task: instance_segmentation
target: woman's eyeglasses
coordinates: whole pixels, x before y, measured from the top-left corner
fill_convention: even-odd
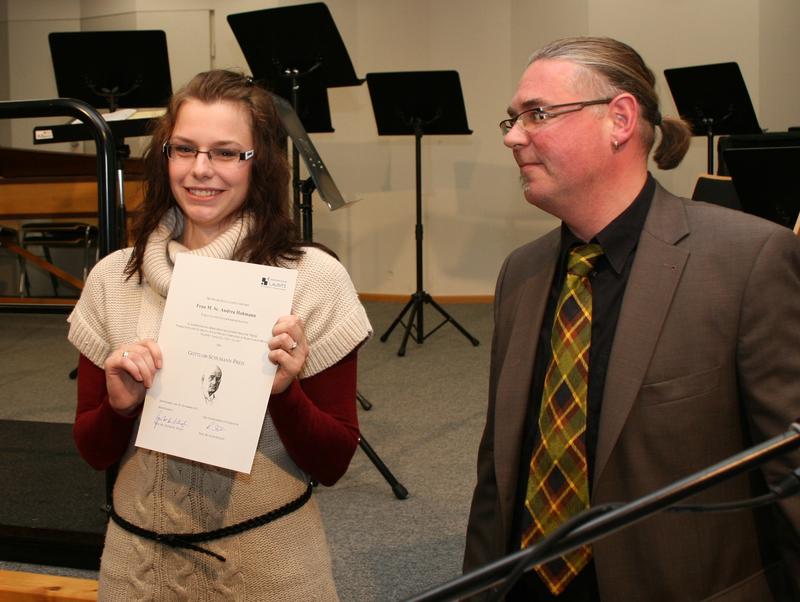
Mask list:
[[[193,161],[198,154],[206,154],[212,163],[236,163],[249,160],[254,156],[254,150],[249,150],[241,152],[233,149],[218,148],[214,148],[204,151],[187,144],[180,144],[164,143],[163,148],[163,152],[170,160],[183,161]]]

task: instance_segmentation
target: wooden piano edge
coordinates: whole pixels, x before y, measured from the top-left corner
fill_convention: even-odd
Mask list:
[[[47,601],[56,602],[88,602],[97,600],[98,584],[96,580],[45,574],[0,570],[0,599],[10,602],[42,602]]]
[[[7,296],[0,296],[0,313],[8,312],[11,313],[70,313],[77,302],[77,298],[49,297],[29,297]]]

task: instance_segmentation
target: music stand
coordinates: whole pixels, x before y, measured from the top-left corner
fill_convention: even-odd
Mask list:
[[[96,108],[108,108],[111,112],[124,107],[136,108],[165,106],[172,92],[165,32],[158,30],[127,31],[51,32],[48,37],[59,97],[81,99]]]
[[[714,173],[713,139],[716,134],[756,134],[761,132],[744,79],[736,62],[723,63],[668,69],[663,71],[680,116],[691,124],[693,135],[707,137],[707,162],[709,175]]]
[[[327,6],[320,2],[240,13],[228,15],[227,20],[244,54],[254,78],[265,85],[271,91],[289,101],[305,127],[305,132],[333,132],[326,88],[359,85],[364,82],[357,77],[343,41]],[[292,144],[292,152],[294,217],[303,240],[311,241],[311,204],[300,200],[304,187],[308,187],[308,181],[301,181],[298,149]]]
[[[781,147],[742,147],[725,149],[723,154],[743,210],[748,213],[764,218],[797,231],[798,219],[800,215],[800,183],[797,178],[797,169],[800,164],[800,146],[783,146]]]
[[[367,82],[379,135],[415,135],[416,193],[416,290],[400,313],[380,339],[384,343],[409,310],[410,314],[398,355],[404,357],[411,330],[416,326],[416,342],[420,344],[442,326],[450,321],[475,347],[480,342],[468,332],[425,291],[423,285],[423,245],[421,163],[421,140],[424,135],[467,135],[473,132],[468,128],[465,106],[457,71],[421,71],[417,72],[391,72],[367,74]],[[445,319],[427,334],[424,333],[423,307],[426,303],[432,305]]]
[[[172,93],[166,36],[162,30],[55,32],[48,36],[58,95],[63,98],[75,98],[86,102],[96,108],[108,108],[111,113],[120,108],[165,107]],[[127,241],[124,199],[124,162],[130,155],[130,149],[122,138],[115,139],[117,160],[117,183],[119,240]]]

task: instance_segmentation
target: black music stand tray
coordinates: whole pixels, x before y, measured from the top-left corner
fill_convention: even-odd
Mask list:
[[[327,87],[359,86],[364,81],[357,77],[343,41],[326,5],[321,2],[232,14],[226,18],[244,54],[254,78],[271,91],[289,101],[303,124],[306,132],[332,132]],[[301,180],[298,150],[293,143],[292,152],[294,217],[301,237],[310,242],[313,238],[311,220],[312,207],[309,194],[301,201],[304,190],[308,185],[308,180]]]
[[[58,93],[60,97],[80,99],[97,108],[108,108],[111,112],[124,107],[136,108],[165,106],[171,95],[171,82],[165,32],[158,30],[132,30],[128,31],[92,31],[49,33],[49,40]]]
[[[467,135],[473,132],[468,128],[465,106],[457,71],[421,71],[414,72],[367,73],[367,82],[379,135],[413,135],[415,139],[416,191],[416,290],[400,313],[380,339],[384,343],[407,313],[411,311],[398,354],[404,357],[411,330],[415,328],[415,340],[419,344],[449,321],[476,347],[480,342],[468,332],[433,299],[423,288],[423,246],[421,163],[421,140],[424,135]],[[445,319],[428,333],[424,332],[423,307],[426,303],[432,305]]]
[[[691,124],[693,135],[707,137],[707,162],[709,175],[714,173],[714,136],[722,134],[757,134],[761,132],[746,85],[736,61],[723,63],[668,69],[663,71],[680,116]]]
[[[797,169],[800,164],[800,145],[795,146],[749,147],[735,147],[724,149],[723,155],[743,210],[748,213],[764,218],[797,231],[800,212],[800,182],[797,178]]]

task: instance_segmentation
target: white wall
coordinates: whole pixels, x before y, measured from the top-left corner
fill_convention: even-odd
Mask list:
[[[793,126],[800,126],[800,77],[798,73],[797,62],[800,57],[800,37],[797,32],[800,27],[800,17],[797,0],[772,0],[760,3],[759,20],[759,61],[757,65],[759,86],[758,94],[760,100],[757,111],[761,127],[773,131],[781,131]]]
[[[22,100],[52,98],[56,96],[56,89],[49,49],[48,34],[54,31],[79,31],[79,0],[7,0],[6,7],[8,54],[4,56],[5,68],[7,75],[6,87],[8,99]],[[0,130],[0,144],[17,147],[32,147],[33,126],[51,123],[63,123],[64,119],[56,118],[32,119],[14,119],[5,133]],[[52,145],[52,150],[71,150],[75,145]]]
[[[566,35],[611,35],[629,43],[639,50],[657,75],[663,114],[676,114],[663,74],[665,68],[729,61],[738,61],[763,127],[776,130],[800,124],[800,79],[793,64],[799,50],[800,3],[795,0],[568,0],[554,3],[537,0],[406,0],[328,0],[328,5],[360,78],[369,72],[447,69],[459,71],[472,136],[426,136],[422,142],[425,288],[434,295],[490,295],[499,266],[508,251],[554,227],[556,220],[525,204],[518,189],[516,170],[497,128],[530,52],[548,40]],[[378,136],[366,85],[329,90],[334,133],[311,135],[345,198],[360,202],[332,213],[315,196],[314,235],[339,253],[361,292],[407,294],[415,288],[414,193],[414,139],[409,136]],[[248,69],[226,19],[229,14],[300,3],[259,0],[67,0],[0,0],[7,4],[8,90],[12,99],[55,93],[46,41],[46,30],[137,28],[166,29],[174,86],[209,66]],[[676,193],[689,195],[698,174],[706,170],[706,140],[697,138],[681,168],[666,173],[654,169],[657,178]],[[14,124],[13,143],[24,147],[30,137],[30,126]],[[0,18],[0,49],[4,34]],[[0,93],[4,91],[0,64]]]
[[[19,100],[57,97],[57,92],[47,36],[50,32],[160,29],[166,31],[173,88],[177,88],[195,73],[210,68],[212,64],[211,9],[198,7],[198,2],[149,2],[145,0],[4,0],[5,12],[1,13],[7,21],[0,20],[0,45],[3,41],[3,32],[7,32],[8,48],[7,60],[0,60],[0,93],[5,92],[0,98]],[[0,128],[0,145],[27,148],[33,147],[32,130],[34,126],[49,123],[64,123],[68,118],[57,118],[12,120],[10,131],[4,136]],[[35,147],[39,149],[80,152],[93,152],[93,143],[55,144]],[[146,141],[140,138],[126,140],[135,156],[140,154]],[[7,70],[7,77],[3,77],[3,69]]]

